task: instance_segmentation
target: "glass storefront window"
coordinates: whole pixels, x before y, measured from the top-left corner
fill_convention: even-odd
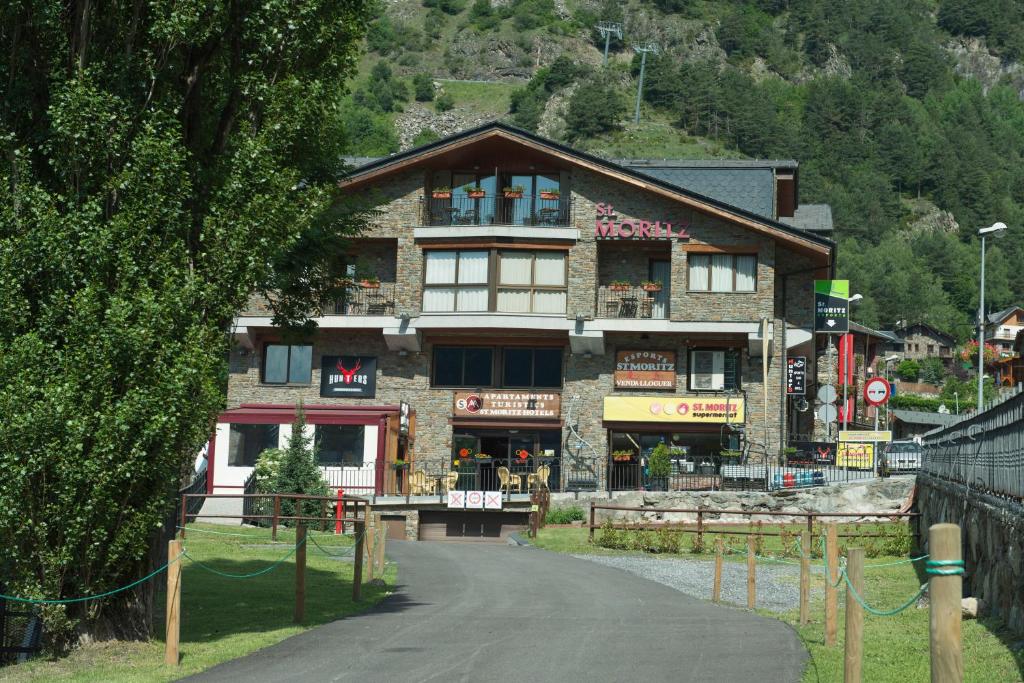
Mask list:
[[[259,454],[268,449],[277,448],[279,444],[279,424],[242,424],[232,423],[230,427],[228,455],[228,467],[255,467]]]
[[[315,434],[314,441],[318,461],[320,465],[349,466],[361,467],[364,463],[364,443],[365,425],[315,425]]]

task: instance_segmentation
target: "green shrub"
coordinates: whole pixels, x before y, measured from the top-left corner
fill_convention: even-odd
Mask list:
[[[583,521],[585,518],[585,513],[583,509],[577,506],[573,506],[566,508],[562,508],[550,509],[545,518],[545,524],[568,524],[574,521]]]
[[[626,545],[629,550],[648,552],[654,548],[654,533],[645,529],[635,529],[626,531],[628,535]]]
[[[286,451],[276,448],[263,450],[258,457],[254,469],[256,491],[260,493],[270,493],[275,492],[282,459]]]
[[[568,138],[572,141],[587,138],[618,129],[626,111],[625,102],[611,78],[594,78],[581,83],[569,100],[565,117]]]
[[[655,532],[654,545],[654,552],[662,554],[676,554],[680,552],[682,545],[682,532],[666,529],[660,529]]]
[[[706,541],[702,535],[693,533],[691,543],[691,553],[696,554],[703,554],[707,551]]]
[[[455,103],[453,98],[448,92],[443,93],[435,99],[435,109],[439,112],[445,112],[453,109]]]
[[[413,147],[427,144],[439,140],[440,136],[432,129],[426,128],[418,132],[413,138],[412,143]]]
[[[669,455],[669,447],[664,443],[660,443],[653,449],[648,463],[650,476],[654,478],[663,478],[668,477],[671,472],[671,463]]]
[[[897,375],[903,380],[911,382],[917,382],[920,374],[920,365],[914,360],[908,359],[899,363],[896,369]]]
[[[435,96],[435,88],[433,80],[429,74],[421,72],[416,74],[413,79],[413,87],[415,100],[421,102],[432,101]]]
[[[602,525],[596,539],[597,545],[607,548],[614,549],[618,549],[624,547],[624,531],[614,528],[610,519]]]
[[[894,526],[891,533],[887,533],[881,540],[880,547],[881,554],[885,556],[903,557],[909,555],[912,549],[912,536],[908,525],[899,524]]]
[[[311,437],[305,434],[305,417],[301,404],[297,409],[288,443],[281,458],[275,489],[277,493],[289,493],[319,496],[329,496],[329,490],[316,461],[316,454]],[[316,517],[321,516],[322,503],[318,501],[306,501],[299,504],[291,500],[281,500],[281,516],[301,516]],[[285,525],[292,526],[296,523],[290,519]]]

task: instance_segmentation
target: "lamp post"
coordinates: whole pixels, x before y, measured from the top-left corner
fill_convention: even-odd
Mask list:
[[[999,237],[1005,234],[1007,227],[1003,222],[996,222],[992,226],[979,229],[978,233],[981,239],[980,293],[978,315],[978,368],[976,412],[981,412],[983,405],[984,357],[985,325],[984,315],[985,277],[985,252],[986,248],[985,241],[987,236]]]

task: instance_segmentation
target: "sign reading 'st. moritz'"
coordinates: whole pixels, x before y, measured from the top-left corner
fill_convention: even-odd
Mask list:
[[[690,235],[687,230],[688,223],[675,224],[679,226],[674,230],[674,224],[667,221],[627,220],[618,221],[612,204],[598,203],[596,207],[597,216],[594,235],[596,239],[689,239]]]

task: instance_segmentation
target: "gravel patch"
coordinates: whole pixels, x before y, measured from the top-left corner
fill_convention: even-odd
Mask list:
[[[652,557],[639,555],[610,556],[574,555],[574,557],[614,567],[662,584],[694,597],[710,600],[713,582],[714,562],[693,559]],[[799,608],[799,565],[767,564],[762,562],[758,564],[756,571],[756,606],[777,613]],[[725,562],[723,566],[722,587],[722,602],[745,606],[747,597],[747,572],[745,563]]]

